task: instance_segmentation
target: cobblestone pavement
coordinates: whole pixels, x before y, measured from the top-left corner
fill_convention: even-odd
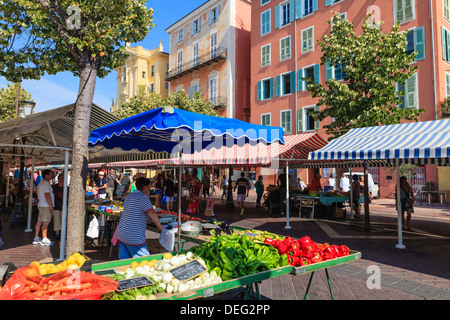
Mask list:
[[[268,231],[297,238],[308,235],[317,242],[327,242],[331,244],[345,244],[353,250],[361,252],[362,257],[352,262],[328,268],[332,292],[335,300],[450,300],[450,207],[436,204],[416,205],[411,224],[412,230],[403,232],[402,243],[405,249],[398,249],[397,218],[393,200],[385,199],[374,200],[370,206],[370,232],[364,231],[364,213],[359,220],[350,220],[348,210],[346,219],[313,219],[299,218],[296,210],[289,219],[277,212],[270,214],[264,210],[254,208],[255,193],[251,192],[244,215],[240,216],[238,207],[231,209],[225,208],[226,200],[216,199],[215,218],[244,227]],[[3,237],[5,241],[5,248],[0,251],[0,265],[6,262],[13,262],[18,268],[33,261],[51,261],[59,258],[59,241],[50,247],[31,244],[34,233],[24,231],[24,228],[8,228],[8,222],[3,221]],[[287,275],[263,281],[260,285],[260,292],[263,300],[303,300],[311,273],[298,275]],[[315,271],[307,297],[308,300],[331,300],[325,270]],[[112,257],[108,258],[104,248],[96,248],[86,247],[85,254],[95,260],[117,260],[117,254],[114,250]],[[148,238],[156,238],[157,234],[149,232]],[[230,299],[241,297],[238,295],[226,297]],[[193,245],[188,243],[186,249]],[[202,214],[195,215],[204,218]]]

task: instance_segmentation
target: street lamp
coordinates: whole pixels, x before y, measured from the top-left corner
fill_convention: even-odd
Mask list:
[[[19,114],[21,117],[25,117],[31,115],[36,104],[35,102],[24,100],[26,101],[20,101]]]

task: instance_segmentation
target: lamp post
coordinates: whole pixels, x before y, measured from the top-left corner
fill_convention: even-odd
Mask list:
[[[19,116],[24,117],[28,116],[32,114],[36,103],[32,101],[23,100],[25,101],[20,101],[20,107],[18,112],[19,114]]]

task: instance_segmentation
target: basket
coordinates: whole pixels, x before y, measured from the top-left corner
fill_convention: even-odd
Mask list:
[[[188,222],[184,222],[181,226],[181,232],[184,234],[191,236],[198,236],[201,232],[202,228],[202,224],[200,222],[196,221],[186,221]]]

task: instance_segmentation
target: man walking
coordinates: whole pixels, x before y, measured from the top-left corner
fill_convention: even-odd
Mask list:
[[[249,181],[245,178],[245,172],[241,172],[241,177],[236,181],[236,185],[235,186],[234,191],[238,190],[237,193],[237,201],[241,210],[240,215],[242,216],[244,212],[244,204],[245,200],[249,193],[250,185]]]
[[[105,178],[106,178],[107,192],[107,198],[109,198],[112,202],[113,200],[113,199],[117,183],[118,184],[120,184],[120,182],[118,179],[118,178],[113,169],[110,169],[109,174],[107,174]]]
[[[38,220],[35,227],[35,237],[32,244],[50,245],[54,244],[47,237],[48,226],[52,219],[54,211],[54,195],[53,190],[49,182],[53,178],[53,174],[51,170],[44,170],[42,173],[42,179],[37,188],[38,204]],[[40,231],[42,231],[42,240],[39,236]]]
[[[58,240],[60,237],[62,222],[63,196],[64,194],[64,173],[61,173],[58,177],[58,183],[52,186],[54,197],[54,203],[53,224],[53,228],[55,232],[55,236]],[[67,187],[67,194],[69,194],[69,187]]]

